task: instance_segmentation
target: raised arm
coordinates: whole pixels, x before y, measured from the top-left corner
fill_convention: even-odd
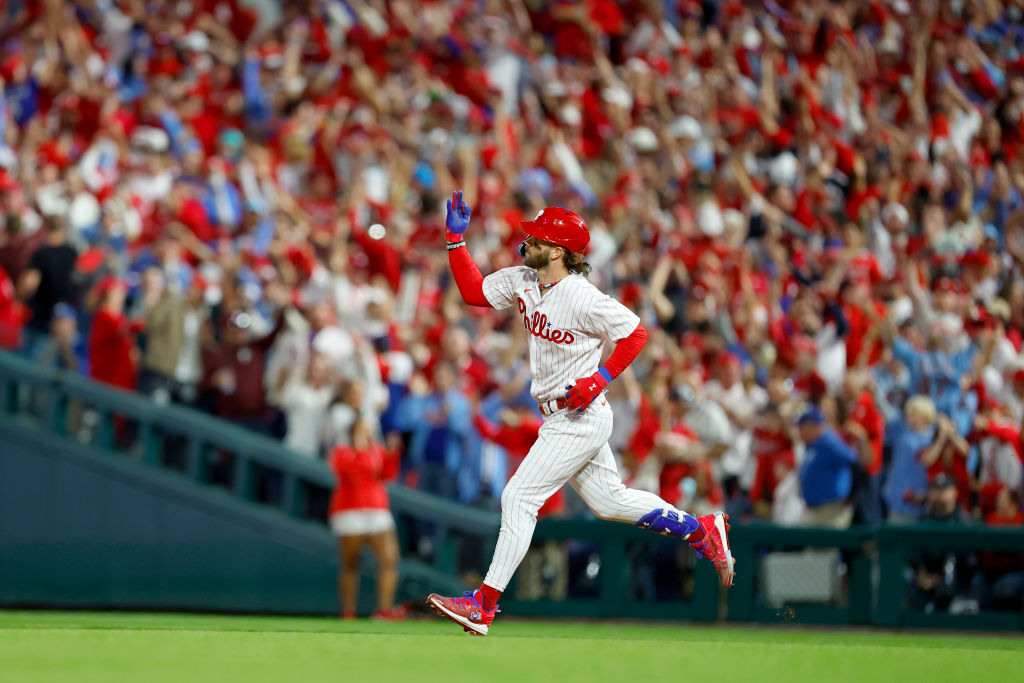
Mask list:
[[[464,234],[468,227],[471,215],[471,209],[462,199],[462,190],[454,191],[452,199],[447,202],[446,239],[450,265],[456,284],[465,303],[470,305],[482,307],[492,307],[483,292],[483,277],[473,260],[466,246]]]

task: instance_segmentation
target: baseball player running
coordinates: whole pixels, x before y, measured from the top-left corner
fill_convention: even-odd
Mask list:
[[[451,270],[464,301],[470,305],[500,309],[516,307],[530,336],[529,351],[533,383],[530,391],[545,419],[537,440],[501,496],[501,526],[491,565],[480,588],[455,598],[431,594],[427,601],[437,612],[473,634],[486,635],[498,609],[497,601],[530,546],[539,507],[567,481],[597,516],[686,540],[699,556],[711,560],[725,589],[732,585],[734,563],[729,546],[727,516],[719,512],[698,518],[676,509],[652,493],[624,487],[608,443],[614,418],[603,391],[636,357],[648,338],[637,316],[619,302],[603,294],[586,279],[591,269],[583,256],[589,242],[589,231],[581,216],[556,206],[543,209],[534,220],[521,223],[527,236],[518,249],[525,265],[502,269],[484,278],[469,255],[464,238],[472,213],[457,190],[448,204],[446,234]],[[604,366],[598,367],[605,342],[610,339],[617,344]]]

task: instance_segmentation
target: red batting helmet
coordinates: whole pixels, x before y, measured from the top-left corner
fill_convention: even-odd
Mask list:
[[[555,244],[575,253],[584,253],[589,243],[589,231],[583,218],[574,212],[558,207],[547,207],[539,212],[533,221],[524,221],[520,223],[527,234],[541,240]]]

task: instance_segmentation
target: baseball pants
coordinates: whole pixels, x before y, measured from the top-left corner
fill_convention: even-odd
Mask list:
[[[605,398],[601,395],[581,414],[562,409],[545,419],[536,442],[504,490],[501,497],[501,526],[493,558],[484,583],[497,590],[503,591],[529,548],[536,524],[538,511],[545,501],[567,482],[573,487],[595,515],[602,519],[632,524],[654,509],[673,507],[653,493],[627,488],[622,483],[608,440],[612,432],[613,419],[612,411]]]

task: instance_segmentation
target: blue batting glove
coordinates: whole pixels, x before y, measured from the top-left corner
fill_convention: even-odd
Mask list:
[[[471,213],[471,209],[466,203],[462,201],[462,191],[458,190],[453,193],[452,199],[447,201],[447,208],[446,227],[449,235],[454,235],[458,240],[462,238],[462,234],[467,230],[470,221]]]

